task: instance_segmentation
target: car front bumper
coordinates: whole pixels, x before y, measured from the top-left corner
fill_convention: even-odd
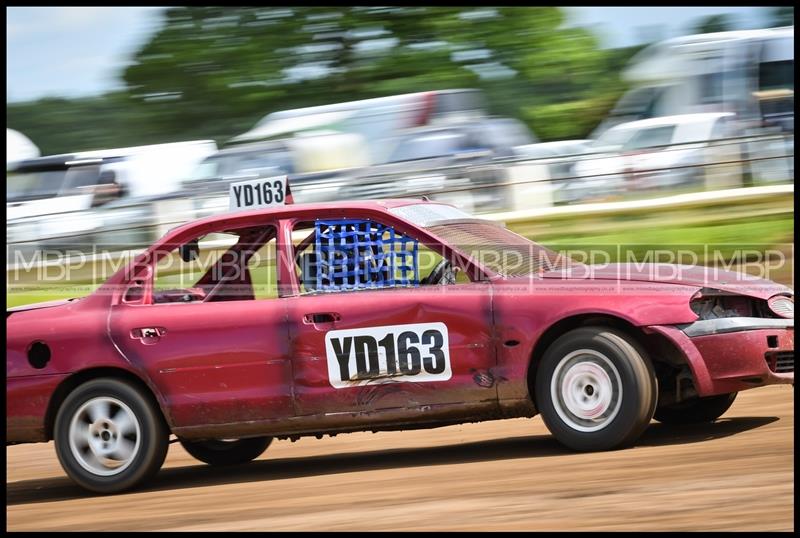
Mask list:
[[[685,356],[694,377],[697,392],[701,396],[729,393],[772,384],[794,384],[794,334],[793,319],[775,319],[737,317],[698,321],[690,324],[677,326],[653,326],[649,328],[671,340]]]

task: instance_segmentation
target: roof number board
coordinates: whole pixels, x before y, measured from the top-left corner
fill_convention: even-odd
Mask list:
[[[250,180],[230,184],[229,198],[230,200],[230,210],[240,210],[262,208],[284,205],[286,196],[287,176],[280,176]]]

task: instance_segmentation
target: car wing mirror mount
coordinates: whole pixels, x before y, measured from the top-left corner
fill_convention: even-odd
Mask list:
[[[199,259],[199,247],[198,240],[194,239],[184,244],[179,247],[180,255],[183,261],[186,262],[194,261]]]

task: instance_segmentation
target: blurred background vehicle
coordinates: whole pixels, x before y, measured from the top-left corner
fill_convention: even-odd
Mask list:
[[[387,148],[382,142],[400,130],[435,123],[440,120],[481,118],[485,115],[485,99],[481,91],[476,89],[448,89],[387,96],[378,98],[350,101],[318,106],[286,110],[270,113],[262,119],[250,130],[231,139],[230,143],[242,143],[279,137],[310,130],[327,130],[361,134],[369,147],[369,164],[381,164],[387,160]]]
[[[486,117],[479,120],[466,120],[462,118],[442,119],[427,126],[404,129],[382,142],[390,151],[383,164],[360,170],[327,199],[375,199],[393,197],[429,195],[433,198],[462,206],[471,210],[485,211],[509,207],[508,192],[504,187],[505,177],[502,164],[495,164],[495,160],[514,157],[514,147],[532,143],[536,138],[521,121],[508,118]]]
[[[43,157],[21,161],[7,172],[7,242],[27,241],[29,247],[37,245],[55,245],[61,248],[82,247],[89,243],[89,237],[61,240],[63,236],[74,237],[79,234],[94,234],[103,224],[96,210],[113,202],[118,203],[111,207],[122,208],[131,200],[168,195],[180,188],[180,183],[202,159],[216,151],[216,144],[212,141],[191,141],[174,143],[81,152],[73,154]]]
[[[705,171],[704,165],[735,159],[728,146],[714,146],[713,142],[735,136],[735,115],[731,113],[699,113],[654,118],[619,124],[604,132],[602,136],[591,145],[592,155],[576,163],[573,170],[576,177],[562,188],[562,199],[570,202],[603,197],[629,191],[661,190],[678,187],[704,189]],[[731,187],[736,186],[735,178],[729,177]]]

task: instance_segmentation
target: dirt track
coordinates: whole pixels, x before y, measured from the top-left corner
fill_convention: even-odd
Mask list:
[[[634,449],[591,454],[569,453],[549,436],[540,418],[507,420],[418,431],[349,434],[331,438],[275,442],[257,462],[233,469],[212,469],[195,461],[177,444],[172,445],[165,466],[152,483],[137,492],[107,497],[88,496],[66,478],[58,464],[52,443],[7,447],[7,530],[424,530],[566,530],[570,529],[633,530],[794,530],[794,392],[792,386],[774,386],[743,392],[723,419],[712,425],[667,428],[654,422]]]

